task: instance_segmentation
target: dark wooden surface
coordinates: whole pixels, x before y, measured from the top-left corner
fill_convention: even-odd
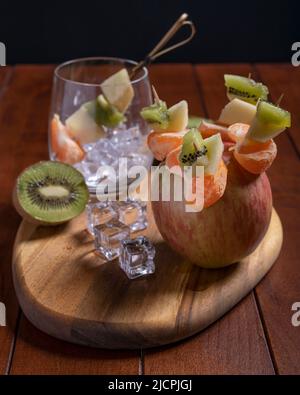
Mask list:
[[[215,118],[226,101],[222,76],[226,72],[247,74],[251,73],[269,85],[272,99],[276,100],[281,93],[286,93],[281,104],[292,112],[293,126],[289,132],[278,137],[278,157],[269,172],[274,196],[274,205],[282,220],[284,231],[284,245],[277,263],[256,289],[225,316],[202,333],[178,344],[146,351],[112,351],[92,349],[73,345],[51,338],[34,328],[21,313],[14,293],[11,276],[11,258],[13,241],[20,221],[11,204],[11,192],[17,174],[28,165],[42,159],[47,159],[47,124],[50,101],[53,66],[26,66],[0,67],[0,152],[1,156],[0,165],[1,184],[0,193],[0,301],[6,303],[8,325],[0,328],[0,374],[173,374],[300,374],[300,327],[293,327],[291,323],[291,305],[300,300],[300,255],[298,243],[300,236],[300,170],[299,163],[300,141],[300,69],[286,64],[267,65],[229,64],[191,66],[187,64],[155,65],[151,67],[151,80],[159,90],[160,95],[171,104],[183,98],[188,100],[191,114],[204,115]]]

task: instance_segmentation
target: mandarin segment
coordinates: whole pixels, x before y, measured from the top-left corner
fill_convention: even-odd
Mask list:
[[[209,122],[203,120],[199,126],[198,128],[203,138],[211,137],[213,135],[220,133],[221,137],[222,137],[222,141],[232,141],[232,140],[228,132],[228,127]]]
[[[55,154],[57,160],[70,164],[74,164],[82,160],[85,156],[85,152],[79,143],[70,138],[66,128],[62,123],[57,115],[54,116],[51,122],[51,140],[52,150]]]
[[[256,174],[260,174],[267,170],[272,164],[277,154],[277,146],[273,140],[270,140],[266,143],[264,143],[264,147],[260,147],[258,150],[257,144],[249,145],[245,147],[241,147],[241,150],[234,150],[234,156],[241,166],[251,173]]]
[[[169,153],[176,148],[182,145],[183,137],[187,131],[180,132],[176,132],[172,133],[171,132],[163,133],[153,131],[148,135],[147,140],[148,146],[151,151],[156,159],[160,161],[164,160]]]
[[[229,132],[232,138],[236,140],[236,145],[233,154],[235,158],[241,166],[251,173],[255,174],[259,174],[263,172],[268,169],[271,165],[275,158],[277,153],[277,149],[276,145],[273,140],[269,140],[265,142],[260,142],[249,139],[248,136],[249,125],[241,124],[234,124],[229,127]]]

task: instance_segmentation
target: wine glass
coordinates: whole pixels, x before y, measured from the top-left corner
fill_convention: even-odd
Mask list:
[[[123,68],[127,69],[129,75],[137,63],[131,60],[106,57],[92,57],[73,60],[63,63],[55,69],[54,76],[51,107],[49,121],[49,138],[48,142],[50,159],[57,160],[72,164],[76,168],[84,175],[88,188],[92,194],[96,193],[96,189],[99,182],[98,168],[105,164],[117,169],[119,157],[127,158],[128,167],[135,165],[142,165],[147,168],[151,166],[153,158],[146,144],[146,137],[150,130],[140,115],[140,110],[152,103],[152,97],[148,71],[145,67],[139,70],[131,82],[134,94],[133,100],[125,113],[125,120],[115,127],[108,127],[97,124],[86,110],[86,104],[94,101],[102,93],[100,85],[106,79]]]

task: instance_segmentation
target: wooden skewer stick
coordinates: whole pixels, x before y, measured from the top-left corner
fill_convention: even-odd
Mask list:
[[[154,98],[156,102],[160,102],[160,99],[156,90],[153,84],[152,87]]]
[[[278,99],[276,103],[276,106],[279,106],[284,96],[283,92]]]
[[[195,26],[192,21],[186,19],[189,17],[187,13],[183,13],[158,43],[148,54],[145,59],[139,62],[132,70],[130,74],[131,80],[135,75],[139,69],[150,63],[156,59],[160,56],[177,48],[191,41],[194,36],[196,32]],[[174,36],[183,26],[189,26],[191,31],[189,36],[185,39],[164,49],[163,48]]]

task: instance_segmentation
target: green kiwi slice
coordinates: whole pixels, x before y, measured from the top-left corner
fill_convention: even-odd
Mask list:
[[[271,103],[264,101],[260,101],[257,106],[256,116],[250,126],[247,136],[250,139],[257,140],[255,141],[265,142],[275,137],[287,128],[291,126],[291,114],[287,111]]]
[[[161,100],[156,100],[155,103],[149,106],[142,109],[140,113],[143,119],[149,123],[150,125],[158,127],[161,129],[165,129],[168,127],[169,121],[169,116],[167,106],[165,102]]]
[[[125,120],[125,116],[115,107],[109,103],[103,95],[99,95],[96,100],[89,101],[83,105],[87,110],[89,114],[94,120],[97,125],[100,126],[114,127]]]
[[[200,133],[197,128],[193,128],[184,135],[182,148],[179,157],[179,161],[182,166],[191,166],[195,164],[200,164],[205,165],[206,159],[207,149],[203,142],[204,141]]]
[[[267,100],[269,92],[267,86],[266,86],[259,82],[254,81],[253,79],[241,76],[229,74],[224,74],[225,85],[227,88],[227,96],[229,100],[236,98],[243,100],[252,104],[256,104],[258,100]]]
[[[89,198],[89,193],[84,178],[81,173],[71,166],[60,162],[50,161],[44,161],[35,164],[24,170],[18,178],[16,184],[14,198],[16,208],[23,217],[32,222],[51,225],[65,222],[77,216],[84,210]]]

